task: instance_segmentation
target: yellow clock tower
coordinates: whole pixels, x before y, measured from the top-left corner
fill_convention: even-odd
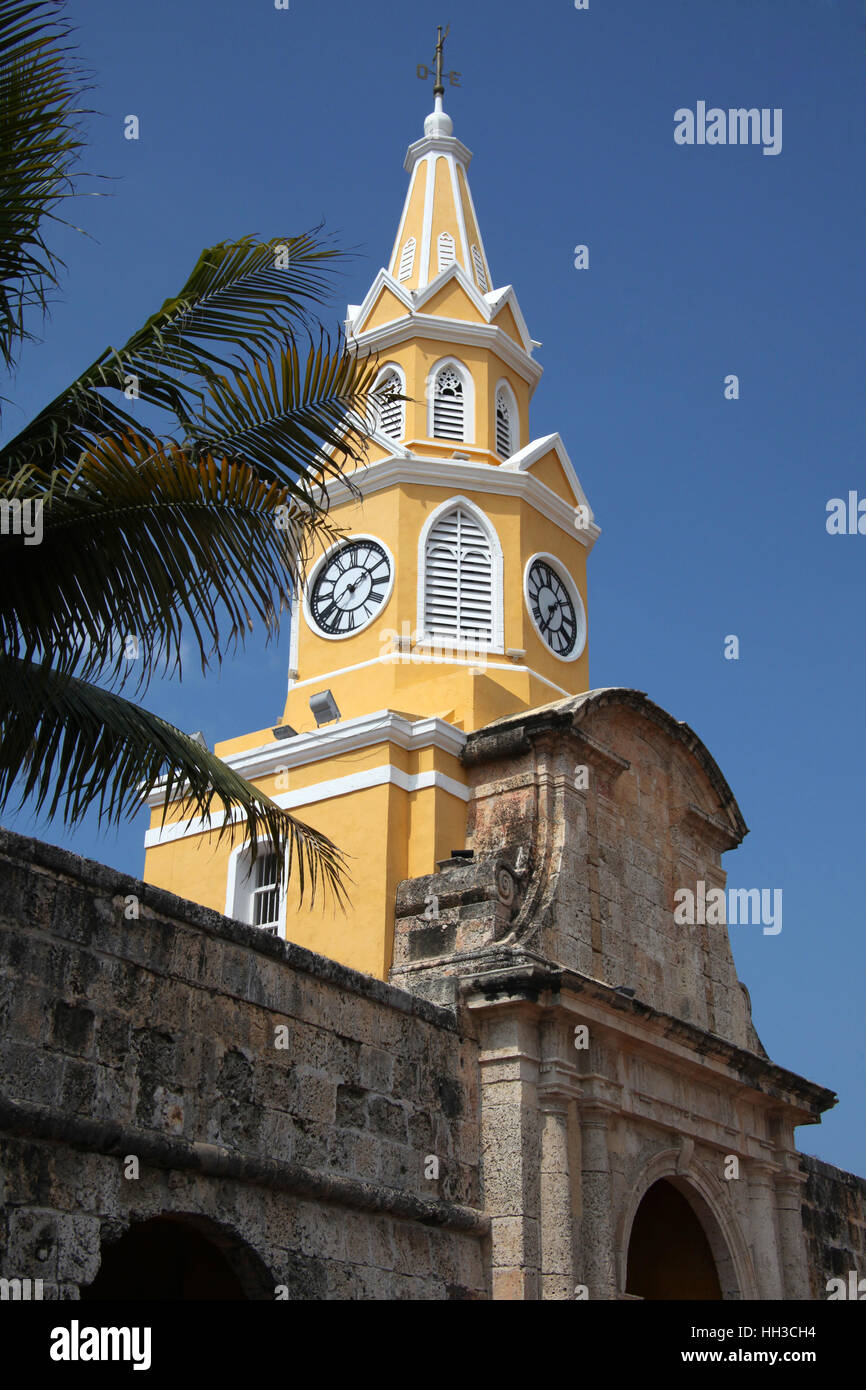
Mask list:
[[[215,752],[282,805],[331,838],[349,859],[351,905],[346,914],[328,904],[300,908],[272,886],[268,854],[260,855],[251,873],[241,830],[217,843],[212,829],[178,816],[163,823],[155,795],[152,825],[146,836],[145,880],[385,979],[391,964],[396,886],[402,879],[428,874],[464,840],[469,791],[460,756],[466,734],[499,717],[588,690],[586,558],[600,532],[559,434],[531,438],[529,406],[542,372],[512,286],[495,288],[468,182],[471,153],[454,134],[437,79],[434,110],[405,157],[409,184],[392,252],[361,304],[348,306],[347,333],[356,351],[381,363],[369,456],[347,485],[330,486],[330,517],[343,538],[313,560],[293,606],[288,696],[280,725],[217,744]]]

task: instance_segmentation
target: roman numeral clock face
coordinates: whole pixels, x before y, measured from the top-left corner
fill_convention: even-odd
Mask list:
[[[308,616],[313,627],[328,637],[342,637],[356,633],[368,625],[382,608],[390,595],[393,579],[393,566],[390,556],[379,542],[369,539],[356,538],[343,545],[325,560],[313,578],[308,597]]]
[[[586,623],[584,608],[575,584],[560,567],[544,558],[535,557],[527,568],[525,584],[527,606],[537,631],[547,646],[555,655],[564,660],[573,660],[581,654],[585,645]]]

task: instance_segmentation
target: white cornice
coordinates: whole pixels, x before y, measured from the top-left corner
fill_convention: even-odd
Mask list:
[[[340,755],[381,743],[391,743],[409,752],[433,746],[458,758],[466,742],[466,733],[436,716],[412,721],[390,710],[381,710],[289,738],[277,740],[226,756],[223,761],[247,781],[271,775],[280,770],[294,768],[334,758]],[[163,805],[164,793],[157,788],[146,799],[151,807]]]
[[[451,136],[434,135],[422,137],[409,146],[404,162],[404,167],[410,174],[420,158],[432,153],[455,157],[468,169],[473,157],[472,152],[458,138]]]
[[[587,508],[591,522],[594,515],[581,485],[575,467],[558,432],[532,441],[500,466],[510,472],[527,473],[533,465],[551,451],[555,452],[562,466],[578,505]]]
[[[510,306],[519,332],[523,341],[524,348],[531,357],[533,348],[543,346],[540,342],[531,338],[513,286],[509,284],[501,289],[490,291],[484,298],[489,307],[492,321],[506,304]]]
[[[328,492],[331,508],[357,496],[357,490],[365,497],[396,484],[405,484],[447,488],[453,492],[477,491],[520,497],[590,551],[601,532],[599,527],[592,519],[587,527],[578,526],[578,511],[529,471],[525,458],[538,448],[537,458],[553,448],[562,461],[578,504],[589,508],[588,502],[559,436],[553,435],[528,446],[506,464],[497,465],[415,456],[400,458],[392,456],[357,469],[351,476],[354,490],[338,479],[329,484]]]
[[[386,288],[404,305],[407,315],[418,319],[425,318],[421,312],[427,302],[438,294],[451,279],[456,280],[488,325],[497,327],[492,321],[506,305],[510,307],[522,341],[518,346],[531,361],[533,348],[540,345],[530,335],[513,286],[509,285],[481,294],[472,277],[459,262],[456,261],[415,290],[408,290],[385,268],[380,269],[360,306],[347,306],[346,326],[349,336],[358,340],[365,336],[362,325],[374,308],[382,290]],[[460,319],[440,319],[442,323],[464,325],[468,322]],[[422,265],[421,274],[426,280],[426,273]],[[401,320],[390,320],[388,326]]]
[[[498,325],[472,323],[465,321],[412,312],[407,315],[358,334],[350,333],[352,343],[359,349],[380,352],[404,342],[417,338],[425,338],[448,343],[479,346],[493,351],[534,389],[543,374],[543,368]]]
[[[281,809],[290,811],[383,785],[393,785],[408,793],[437,788],[464,802],[469,802],[471,794],[468,787],[443,773],[431,771],[410,775],[390,763],[380,766],[356,771],[352,773],[291,792],[281,793],[272,798]],[[196,818],[153,827],[145,833],[145,849],[151,848],[195,835],[209,834],[220,829],[229,818],[225,812],[217,812],[208,820]],[[233,823],[240,823],[244,818],[244,813],[237,807],[230,818]]]

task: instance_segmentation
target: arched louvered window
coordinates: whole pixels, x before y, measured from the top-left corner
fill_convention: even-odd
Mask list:
[[[503,458],[508,458],[513,454],[515,447],[515,436],[512,404],[508,393],[501,387],[497,390],[496,399],[496,419],[495,424],[496,446],[497,453]]]
[[[455,244],[453,236],[446,231],[439,235],[437,244],[438,250],[438,269],[440,273],[453,264],[455,260]]]
[[[488,283],[483,260],[479,247],[474,243],[471,248],[471,256],[475,271],[476,279],[481,292],[486,294],[488,290]]]
[[[463,380],[453,366],[444,365],[437,374],[434,387],[433,422],[433,437],[461,441],[465,439],[465,422],[466,406]]]
[[[457,505],[439,517],[428,533],[424,556],[423,623],[426,635],[444,642],[491,643],[494,639],[495,619],[494,596],[494,559],[489,536],[478,518],[466,507]]]
[[[413,272],[416,246],[416,239],[413,237],[406,241],[401,254],[397,278],[400,283],[410,278]]]
[[[376,383],[374,393],[376,404],[376,422],[380,431],[392,439],[401,440],[404,435],[404,402],[393,397],[405,394],[400,374],[395,369],[387,369]]]

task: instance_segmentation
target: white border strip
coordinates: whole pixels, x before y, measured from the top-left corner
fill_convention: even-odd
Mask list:
[[[410,776],[393,765],[388,764],[327,781],[297,791],[278,794],[273,799],[283,810],[292,810],[360,791],[384,785],[394,785],[408,794],[436,787],[465,802],[470,800],[470,790],[462,784],[442,773],[430,771]],[[208,823],[199,818],[150,829],[145,833],[145,850],[197,835],[208,834],[221,828],[227,818],[225,813],[215,813]],[[243,820],[244,813],[238,808],[231,818],[236,822]]]

